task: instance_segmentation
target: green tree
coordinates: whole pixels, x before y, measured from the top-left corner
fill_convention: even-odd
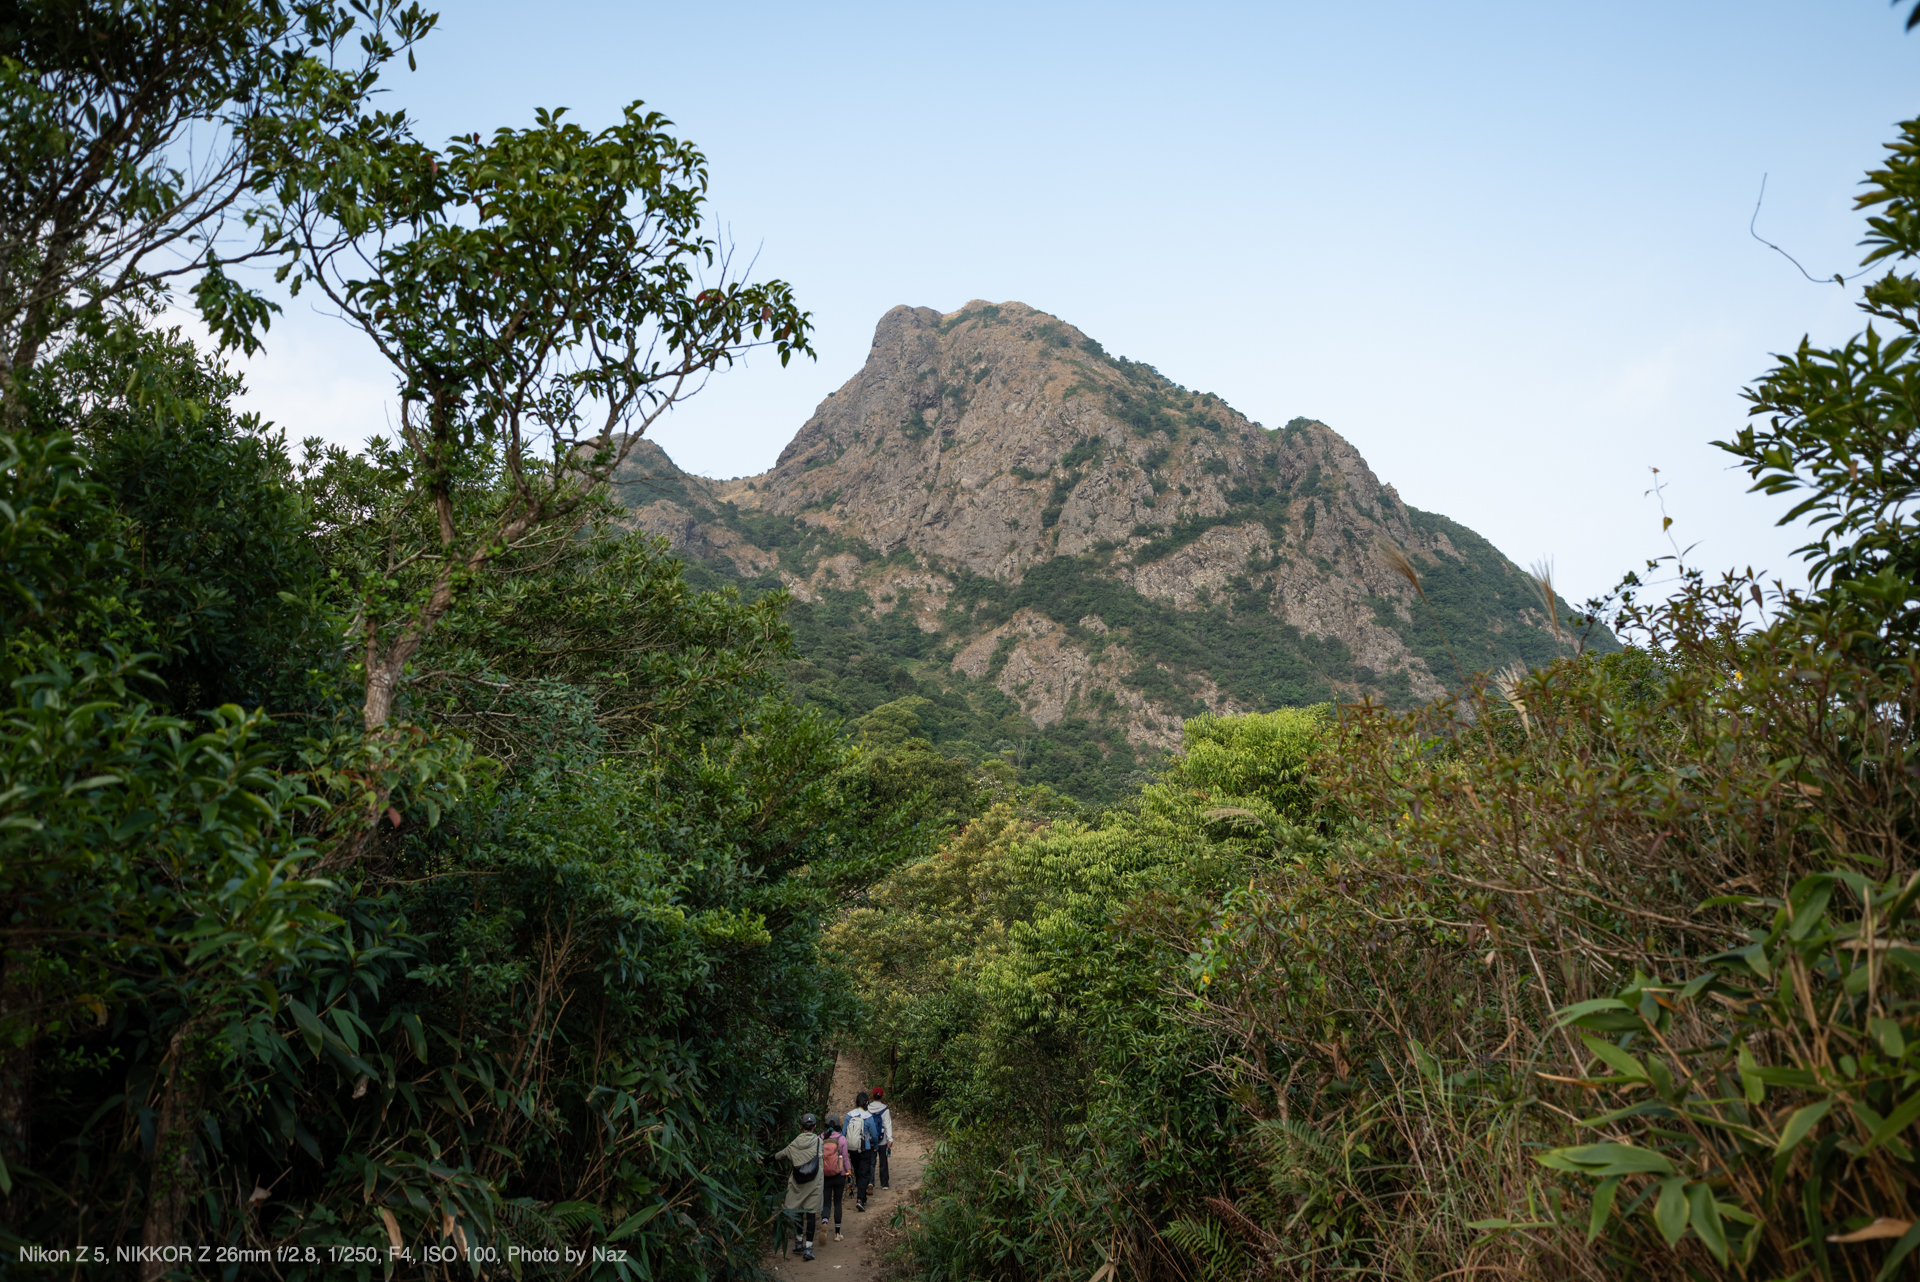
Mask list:
[[[325,589],[326,569],[283,440],[255,416],[235,414],[228,403],[241,387],[238,378],[203,358],[179,332],[126,331],[109,341],[79,338],[42,365],[35,395],[34,428],[70,437],[86,458],[85,473],[107,499],[126,558],[115,599],[148,627],[154,658],[144,695],[173,714],[192,715],[229,703],[250,708],[287,708],[305,701],[313,669],[334,667],[334,623],[317,604]]]
[[[1920,433],[1920,277],[1898,268],[1920,256],[1920,120],[1904,122],[1883,167],[1870,172],[1855,207],[1869,210],[1866,265],[1889,261],[1889,272],[1865,288],[1860,310],[1894,329],[1892,338],[1869,328],[1837,348],[1815,348],[1806,338],[1747,393],[1756,422],[1720,446],[1741,459],[1760,493],[1805,495],[1779,522],[1810,521],[1818,536],[1803,548],[1813,582],[1834,604],[1852,600],[1867,616],[1881,620],[1889,641],[1920,631]]]
[[[291,283],[315,285],[388,358],[399,384],[398,433],[374,450],[380,481],[404,496],[362,560],[359,613],[367,730],[385,726],[409,664],[465,586],[501,554],[573,522],[658,417],[752,347],[770,343],[783,363],[808,347],[809,322],[782,281],[753,286],[732,278],[723,252],[700,231],[708,168],[701,152],[667,132],[670,122],[635,103],[618,124],[595,133],[542,110],[534,127],[456,139],[440,152],[412,142],[323,138],[305,157],[287,210],[305,252]],[[718,269],[715,281],[701,288],[699,272]]]
[[[348,127],[369,144],[405,131],[404,116],[366,112],[381,69],[432,29],[434,16],[399,0],[350,5],[319,0],[145,0],[121,5],[89,0],[21,0],[0,17],[0,425],[16,431],[25,415],[24,385],[44,354],[78,323],[105,325],[118,305],[190,279],[208,320],[227,341],[251,346],[270,317],[271,303],[225,276],[222,263],[286,256],[277,214],[285,195],[286,155],[315,134]]]
[[[853,1019],[847,991],[816,954],[822,922],[884,871],[924,850],[928,824],[914,808],[875,799],[861,750],[785,697],[783,599],[690,592],[660,540],[590,526],[503,554],[429,638],[406,712],[418,737],[378,838],[367,842],[349,883],[314,878],[363,807],[335,781],[360,769],[358,706],[327,600],[249,590],[310,582],[312,549],[348,556],[359,536],[329,526],[396,500],[351,459],[303,485],[290,460],[215,402],[187,422],[99,392],[120,353],[149,350],[147,387],[225,397],[233,383],[163,336],[92,350],[106,365],[71,372],[64,412],[95,447],[92,460],[26,432],[8,462],[1,533],[8,598],[45,607],[9,614],[7,732],[0,767],[0,940],[8,959],[7,1047],[18,1078],[1,1182],[11,1187],[6,1241],[370,1247],[453,1239],[496,1246],[618,1241],[658,1277],[747,1275],[759,1257],[766,1139],[816,1098],[829,1040]],[[264,681],[269,716],[199,708],[202,653]],[[463,795],[430,759],[469,742],[493,754]]]
[[[60,436],[32,432],[11,438],[0,486],[9,553],[1,570],[9,597],[43,606],[7,638],[3,667],[9,680],[0,750],[0,1049],[0,1194],[10,1194],[11,1222],[30,1227],[29,1193],[44,1198],[62,1186],[35,1162],[34,1122],[50,1112],[33,1083],[71,1071],[74,1029],[105,1024],[135,1003],[168,1011],[165,1036],[143,1063],[152,1090],[154,1159],[141,1239],[151,1245],[175,1243],[198,1182],[190,1158],[218,1027],[274,1008],[274,973],[321,946],[333,922],[320,902],[328,888],[300,871],[311,842],[298,821],[313,803],[299,780],[274,771],[276,755],[263,742],[264,719],[228,704],[197,724],[155,711],[142,695],[153,686],[150,645],[185,653],[176,619],[172,646],[125,603],[138,568],[124,553],[126,526]]]

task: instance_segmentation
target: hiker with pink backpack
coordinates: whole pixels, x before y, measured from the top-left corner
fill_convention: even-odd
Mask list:
[[[823,1233],[830,1213],[832,1220],[834,1241],[842,1240],[841,1226],[843,1194],[852,1168],[845,1135],[841,1129],[841,1119],[830,1115],[827,1120],[826,1150],[823,1168],[822,1206],[820,1214],[820,1226]]]

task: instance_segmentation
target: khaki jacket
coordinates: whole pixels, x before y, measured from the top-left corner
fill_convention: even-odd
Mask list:
[[[818,1214],[821,1208],[825,1142],[817,1133],[803,1131],[784,1149],[775,1156],[785,1163],[789,1178],[783,1210]],[[812,1179],[804,1184],[794,1182],[791,1171],[816,1158],[821,1158],[821,1166]]]

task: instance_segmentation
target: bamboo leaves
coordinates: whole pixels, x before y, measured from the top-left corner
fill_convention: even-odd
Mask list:
[[[1558,1015],[1561,1025],[1597,1030],[1578,1034],[1586,1052],[1612,1072],[1586,1083],[1596,1089],[1652,1096],[1585,1122],[1621,1137],[1616,1141],[1556,1149],[1540,1158],[1542,1165],[1597,1180],[1591,1234],[1603,1233],[1624,1186],[1651,1179],[1637,1195],[1660,1239],[1672,1248],[1690,1233],[1721,1264],[1754,1256],[1764,1219],[1797,1214],[1815,1236],[1824,1233],[1823,1178],[1837,1160],[1868,1162],[1883,1150],[1903,1170],[1913,1157],[1906,1136],[1920,1115],[1920,1063],[1910,1056],[1917,1030],[1908,987],[1889,976],[1886,959],[1908,924],[1914,901],[1904,877],[1876,881],[1844,869],[1800,877],[1783,898],[1729,897],[1726,904],[1763,917],[1747,945],[1708,959],[1716,968],[1683,985],[1668,985],[1643,974],[1613,996],[1571,1004]],[[1803,1207],[1779,1197],[1795,1172],[1803,1179]],[[1670,1061],[1671,1044],[1687,1026],[1690,1052]],[[1782,1046],[1798,1048],[1788,1063],[1768,1062]],[[1844,1234],[1834,1242],[1868,1242],[1873,1237]],[[1700,1029],[1718,1030],[1703,1046]]]

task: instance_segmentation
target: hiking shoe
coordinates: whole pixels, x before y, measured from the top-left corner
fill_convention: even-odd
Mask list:
[[[806,1261],[812,1262],[815,1258],[811,1249],[808,1249],[803,1252],[802,1258]]]
[[[857,1202],[855,1208],[857,1212],[864,1212],[866,1208],[864,1202]]]
[[[837,1229],[834,1235],[834,1241],[838,1242],[842,1240],[842,1235]]]

